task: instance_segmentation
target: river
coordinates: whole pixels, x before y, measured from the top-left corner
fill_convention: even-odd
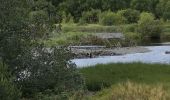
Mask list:
[[[74,62],[79,68],[84,67],[92,66],[97,64],[101,64],[116,63],[129,63],[134,62],[151,63],[155,63],[166,64],[170,64],[170,54],[165,54],[166,51],[170,51],[170,45],[169,45],[165,43],[165,45],[153,46],[142,46],[149,49],[150,51],[151,52],[139,53],[130,54],[115,56],[103,56],[95,58],[76,59],[73,59],[72,62]]]

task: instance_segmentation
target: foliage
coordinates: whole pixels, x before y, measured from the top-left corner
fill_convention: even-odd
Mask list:
[[[99,15],[101,11],[100,10],[96,10],[92,9],[91,11],[84,12],[83,11],[82,16],[80,20],[82,22],[90,24],[98,23],[99,21]]]
[[[11,73],[12,79],[8,81],[7,79],[2,80],[2,85],[8,94],[8,90],[7,86],[11,87],[11,96],[15,88],[12,87],[15,85],[19,88],[21,88],[22,96],[33,97],[39,93],[48,94],[54,94],[58,95],[63,92],[70,93],[78,90],[83,88],[84,82],[76,68],[76,66],[70,62],[70,57],[69,52],[64,49],[58,48],[53,48],[49,49],[44,46],[39,46],[38,41],[39,38],[36,37],[37,34],[46,34],[51,32],[52,30],[51,26],[56,22],[52,19],[55,17],[53,6],[49,3],[44,0],[33,1],[23,0],[8,0],[4,1],[2,0],[0,4],[0,10],[1,8],[0,17],[0,57],[3,63],[9,66],[7,70]],[[15,93],[18,93],[17,89]],[[15,79],[15,83],[13,82]]]
[[[32,32],[30,32],[34,35],[33,36],[32,35],[33,39],[39,38],[43,38],[41,39],[46,38],[47,38],[48,33],[49,35],[49,29],[48,31],[49,28],[47,22],[48,24],[48,14],[44,11],[40,10],[42,11],[35,11],[30,13],[30,20],[32,24],[31,27]]]
[[[2,64],[1,62],[0,64],[0,96],[1,100],[19,100],[21,96],[21,93],[13,83],[14,81],[8,70],[7,66]]]
[[[143,84],[134,82],[126,81],[128,82],[121,83],[114,85],[110,88],[109,89],[105,89],[101,91],[88,99],[91,100],[141,100],[145,99],[150,100],[167,100],[169,99],[168,92],[169,91],[165,91],[167,90],[163,88],[161,84],[157,85],[153,85]]]
[[[54,25],[55,24],[57,23],[59,19],[56,18],[57,14],[56,13],[55,7],[50,3],[45,0],[36,0],[38,1],[34,1],[31,7],[31,11],[32,10],[29,14],[30,25],[31,23],[30,27],[32,31],[31,30],[32,35],[33,33],[32,38],[35,39],[39,38],[43,39],[47,39],[49,35],[50,35]]]
[[[92,9],[98,9],[102,11],[105,11],[110,9],[112,11],[116,11],[122,9],[124,9],[130,6],[130,1],[132,0],[123,0],[119,1],[115,0],[106,0],[108,1],[104,0],[75,0],[77,1],[73,0],[66,0],[59,5],[60,10],[64,11],[68,14],[69,13],[71,13],[71,16],[72,14],[75,20],[75,22],[78,22],[80,19],[83,12],[90,11]]]
[[[26,14],[30,11],[28,10],[29,6],[28,6],[26,1],[20,0],[8,0],[4,1],[2,0],[0,4],[0,10],[1,8],[0,16],[1,14],[0,21],[0,56],[2,60],[2,62],[7,64],[10,71],[13,76],[17,70],[21,68],[17,67],[16,69],[17,62],[15,61],[20,54],[24,52],[24,49],[27,49],[30,44],[32,43],[30,40],[30,34],[28,22],[27,23],[28,18],[28,14]]]
[[[134,40],[138,41],[136,40],[140,40],[141,37],[139,33],[131,32],[126,32],[125,35],[126,39],[128,39],[132,41]]]
[[[120,14],[118,13],[114,13],[110,11],[106,12],[104,12],[100,14],[100,19],[99,20],[102,25],[106,25],[110,26],[111,25],[115,25],[124,24],[126,19]]]
[[[139,11],[131,9],[127,9],[125,10],[121,10],[117,12],[119,13],[125,18],[126,18],[127,23],[129,24],[133,23],[137,23],[139,19],[140,13]]]
[[[143,12],[143,11],[150,12],[155,14],[157,12],[155,12],[157,4],[158,4],[159,0],[132,0],[131,5],[132,8],[140,11]]]
[[[66,15],[66,13],[64,12],[62,12],[62,24],[67,24],[65,23],[69,24],[73,24],[74,22],[74,20],[71,14]]]
[[[21,63],[21,64],[24,69],[23,70],[19,72],[18,81],[18,85],[19,83],[22,87],[23,95],[27,96],[29,97],[34,95],[35,94],[40,92],[44,94],[53,94],[53,93],[57,95],[61,94],[63,92],[70,93],[76,91],[80,90],[78,89],[83,89],[83,80],[81,76],[77,70],[75,64],[71,63],[70,61],[71,57],[70,52],[63,48],[58,47],[56,48],[46,49],[44,46],[40,45],[30,51],[30,50],[24,55],[19,58],[18,58]]]
[[[156,9],[156,15],[160,18],[164,18],[165,20],[170,18],[168,18],[170,9],[169,7],[170,3],[169,2],[168,4],[169,0],[159,0],[159,4],[158,2]]]
[[[162,25],[161,21],[157,20],[154,20],[155,18],[153,14],[152,13],[148,13],[145,12],[141,13],[140,18],[138,22],[138,32],[141,33],[143,37],[154,37],[159,38],[160,36],[161,31],[162,33]]]
[[[170,20],[170,1],[168,1],[165,6],[165,11],[163,15],[163,18],[166,20]]]

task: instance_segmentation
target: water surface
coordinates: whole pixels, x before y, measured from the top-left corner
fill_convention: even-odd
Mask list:
[[[143,46],[149,49],[150,50],[151,50],[150,52],[142,53],[129,54],[118,56],[106,56],[95,58],[80,59],[76,59],[72,60],[78,67],[83,67],[92,66],[97,64],[101,64],[116,63],[127,63],[134,62],[151,63],[157,63],[166,64],[170,64],[170,54],[165,54],[166,51],[170,51],[170,46],[166,45],[168,46]]]

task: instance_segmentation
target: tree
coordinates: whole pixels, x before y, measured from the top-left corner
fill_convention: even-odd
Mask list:
[[[121,10],[117,12],[120,13],[125,19],[126,17],[126,20],[128,24],[133,23],[137,23],[139,19],[140,13],[139,11],[131,9],[127,9],[125,10]]]
[[[168,1],[165,6],[165,10],[163,14],[163,18],[166,20],[170,20],[170,1]]]
[[[81,20],[86,23],[92,24],[93,23],[98,23],[99,21],[99,15],[101,11],[100,10],[96,10],[92,9],[91,11],[83,12],[82,16],[80,20]]]
[[[38,38],[39,39],[47,39],[50,34],[51,34],[54,24],[55,24],[59,21],[58,20],[56,17],[57,16],[56,9],[51,3],[46,1],[47,0],[38,0],[33,2],[31,7],[32,11],[29,14],[29,19],[31,23],[31,25],[30,26],[32,31],[31,32],[34,39]]]
[[[161,17],[165,19],[166,15],[168,15],[169,8],[169,4],[168,1],[170,0],[159,0],[159,2],[156,7],[156,15],[160,18]]]
[[[29,51],[21,58],[19,58],[22,63],[20,64],[25,68],[20,74],[19,79],[19,83],[22,87],[23,94],[26,96],[30,96],[40,92],[45,95],[47,94],[45,94],[47,90],[51,91],[51,94],[58,95],[62,93],[63,92],[69,93],[83,89],[84,83],[84,82],[81,76],[77,70],[76,67],[76,65],[69,61],[72,57],[73,56],[69,54],[71,53],[65,49],[61,47],[54,48],[48,49],[43,46],[44,45],[40,45],[35,48],[32,49],[31,52]]]
[[[159,0],[132,0],[131,5],[131,7],[142,12],[143,11],[144,11],[148,12],[146,11],[151,12],[154,14],[156,13],[156,9],[155,9],[157,5]]]
[[[0,57],[2,58],[2,62],[7,64],[8,65],[12,75],[16,72],[17,69],[15,65],[17,64],[16,59],[20,54],[24,52],[24,49],[27,49],[28,45],[31,44],[30,37],[29,26],[27,21],[28,19],[27,12],[28,14],[29,9],[26,9],[30,6],[28,6],[26,1],[24,0],[0,0],[0,11],[1,9],[0,16]]]
[[[106,12],[101,13],[99,18],[101,18],[99,20],[101,24],[106,25],[117,25],[122,24],[126,22],[126,20],[122,15],[118,13],[114,13],[110,11]]]
[[[145,12],[141,13],[140,18],[138,22],[138,32],[141,33],[141,36],[146,37],[156,38],[160,38],[160,32],[161,34],[163,27],[162,29],[162,25],[161,21],[157,20],[155,20],[155,18],[153,14],[152,13],[148,13]]]

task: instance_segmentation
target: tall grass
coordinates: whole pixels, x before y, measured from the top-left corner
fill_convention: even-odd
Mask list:
[[[168,96],[168,92],[160,85],[155,85],[153,86],[145,84],[140,84],[133,82],[128,81],[124,83],[120,83],[112,86],[111,88],[103,90],[104,91],[101,91],[94,96],[89,97],[89,100],[169,100],[170,98],[169,98],[170,96]]]
[[[92,33],[82,32],[67,32],[65,33],[55,33],[57,34],[53,37],[52,37],[48,40],[44,41],[47,46],[51,46],[62,45],[66,45],[77,44],[81,42],[80,40],[82,40],[80,39],[86,36],[91,34]]]
[[[86,83],[88,90],[93,91],[98,91],[102,89],[103,88],[111,86],[111,85],[126,81],[128,80],[140,83],[152,84],[156,84],[160,83],[170,89],[170,65],[154,64],[147,64],[137,63],[133,63],[123,64],[119,63],[117,64],[112,64],[102,65],[98,65],[80,69],[80,71],[84,76],[86,80]]]
[[[62,29],[64,33],[65,32],[85,32],[98,33],[105,32],[103,33],[114,32],[118,32],[129,31],[130,28],[133,32],[135,25],[136,24],[131,24],[119,25],[109,26],[105,26],[97,24],[93,24],[81,25],[75,25],[77,24],[70,25],[64,24]]]

